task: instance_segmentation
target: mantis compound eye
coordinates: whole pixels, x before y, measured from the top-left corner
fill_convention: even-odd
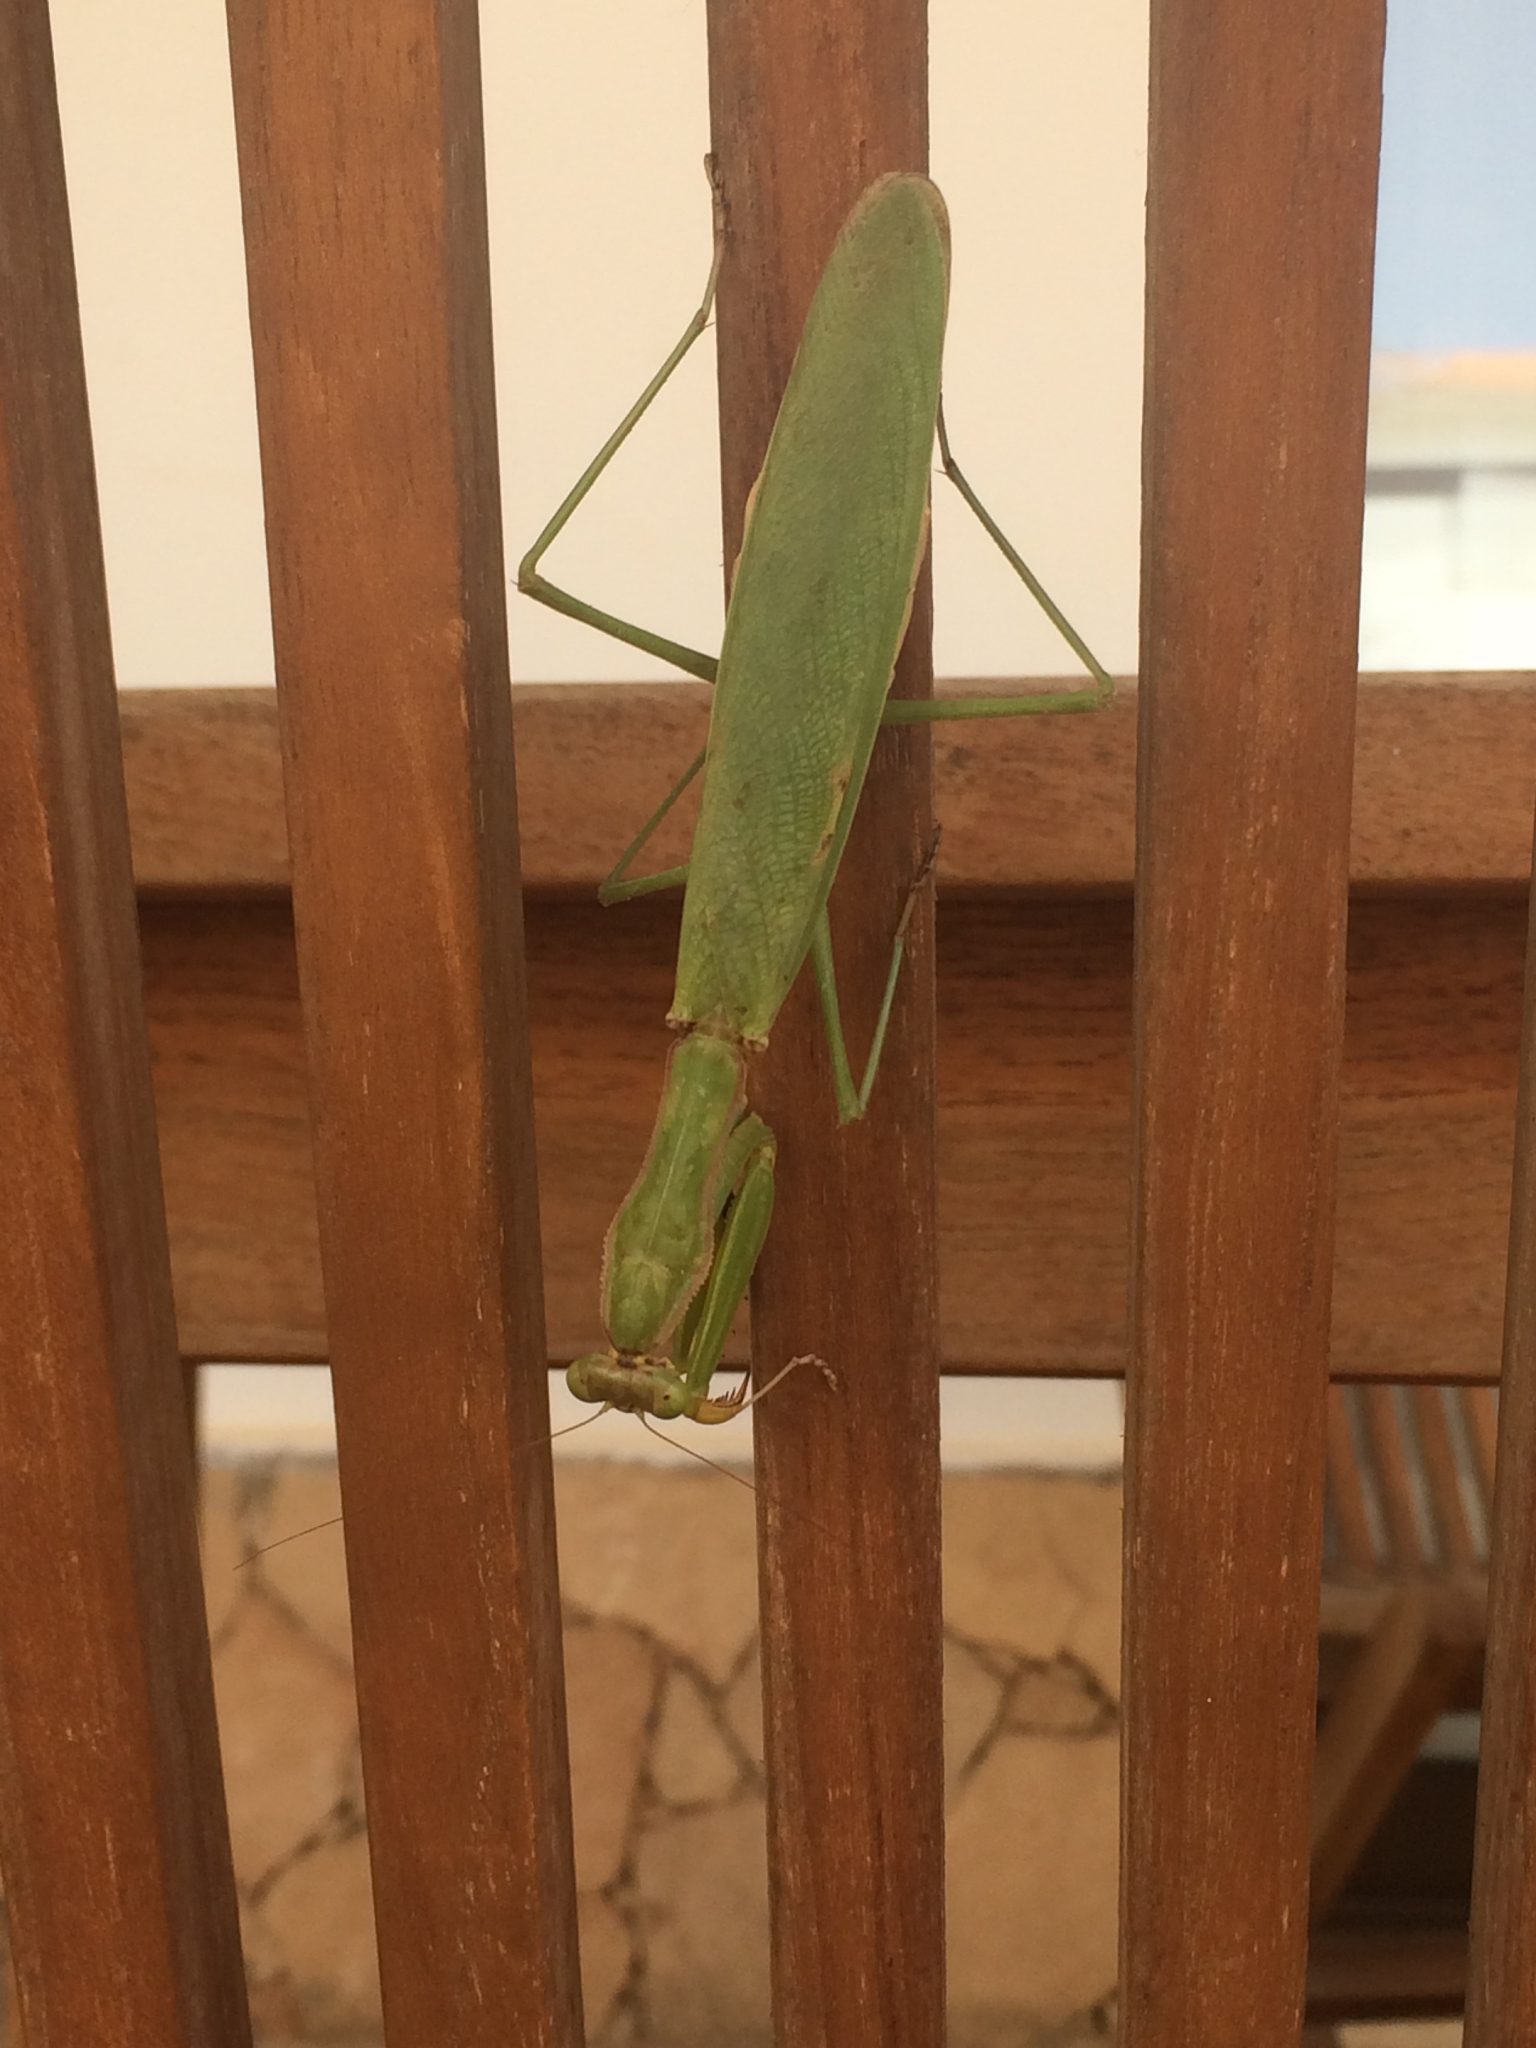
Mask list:
[[[679,1420],[685,1413],[687,1390],[682,1383],[659,1385],[655,1391],[653,1412],[658,1420]]]
[[[576,1398],[585,1402],[601,1402],[609,1398],[605,1382],[614,1362],[606,1354],[594,1354],[574,1361],[567,1370],[567,1386]]]

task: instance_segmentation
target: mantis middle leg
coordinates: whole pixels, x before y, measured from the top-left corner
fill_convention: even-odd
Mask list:
[[[724,249],[724,210],[722,192],[712,159],[705,159],[713,196],[714,232],[712,260],[703,296],[677,343],[555,511],[521,561],[517,576],[517,590],[556,611],[588,625],[630,646],[654,655],[705,681],[713,683],[717,666],[715,658],[597,608],[550,583],[539,571],[540,562],[629,437],[708,324]]]

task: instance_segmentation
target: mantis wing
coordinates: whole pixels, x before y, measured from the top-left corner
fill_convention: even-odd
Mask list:
[[[875,181],[853,209],[823,272],[765,457],[731,593],[713,702],[702,805],[690,862],[672,1019],[761,1043],[804,960],[846,841],[908,618],[925,539],[948,285],[948,222],[939,192],[926,178],[901,173]]]

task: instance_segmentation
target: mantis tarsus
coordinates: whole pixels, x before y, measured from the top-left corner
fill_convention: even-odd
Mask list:
[[[948,293],[949,237],[944,201],[926,177],[897,173],[874,181],[854,206],[826,262],[749,508],[718,661],[601,611],[546,582],[537,565],[708,322],[725,241],[718,185],[714,260],[703,300],[677,345],[540,534],[519,568],[520,591],[715,685],[707,745],[622,855],[601,894],[608,903],[685,882],[670,1054],[655,1128],[641,1171],[607,1235],[601,1289],[609,1349],[573,1362],[567,1380],[578,1399],[658,1418],[721,1422],[740,1414],[744,1395],[711,1400],[709,1386],[766,1235],[773,1205],[775,1137],[748,1105],[748,1070],[809,953],[822,1000],[841,1122],[862,1116],[881,1059],[912,903],[929,870],[924,862],[895,933],[884,993],[863,1075],[854,1079],[840,1016],[826,907],[881,723],[1095,709],[1110,697],[1112,682],[982,506],[951,456],[940,407],[940,365]],[[1093,678],[1086,689],[1003,698],[886,702],[928,535],[930,475],[936,436],[943,469]],[[629,864],[700,768],[705,782],[688,865],[631,879]]]

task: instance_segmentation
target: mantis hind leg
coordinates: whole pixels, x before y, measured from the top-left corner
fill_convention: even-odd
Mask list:
[[[599,901],[609,905],[681,885],[687,877],[687,863],[632,879],[628,877],[629,865],[703,768],[706,756],[702,747],[623,852],[614,867],[599,887]]]
[[[1004,697],[887,701],[880,722],[888,726],[1100,709],[1113,695],[1113,680],[987,511],[952,455],[942,404],[937,416],[937,438],[941,466],[985,531],[1085,668],[1091,680],[1087,688],[1024,693]],[[905,948],[905,939],[917,894],[932,872],[937,836],[910,890],[895,933],[887,978],[864,1075],[854,1081],[841,1016],[829,922],[824,906],[815,925],[811,951],[831,1054],[840,1121],[847,1122],[864,1115],[881,1058]]]
[[[1113,695],[1113,680],[987,510],[953,457],[941,403],[937,421],[937,441],[942,469],[991,539],[1092,679],[1088,689],[1027,693],[1006,697],[951,699],[943,703],[924,700],[897,700],[886,704],[883,724],[904,724],[1099,709]]]
[[[833,1066],[833,1074],[840,1124],[859,1119],[865,1112],[882,1057],[911,920],[919,895],[932,876],[939,841],[937,832],[911,885],[895,930],[884,989],[862,1077],[855,1082],[847,1047],[836,981],[834,954],[828,915],[825,905],[818,915],[812,937],[811,954]]]
[[[893,700],[885,706],[881,722],[887,726],[1094,709],[1105,701],[1105,691],[1097,688],[1072,692],[1055,691],[996,697],[931,700]],[[626,848],[599,888],[599,900],[610,905],[684,884],[688,871],[686,862],[645,876],[629,878],[629,866],[705,765],[705,749],[700,749]],[[835,1014],[835,990],[830,1001]]]

